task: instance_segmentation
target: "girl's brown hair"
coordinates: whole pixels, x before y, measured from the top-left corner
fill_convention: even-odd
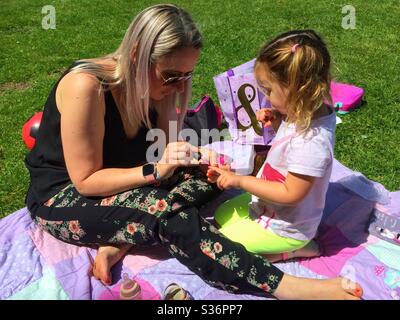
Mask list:
[[[281,34],[271,41],[262,46],[256,60],[256,65],[265,64],[272,78],[288,90],[287,104],[288,108],[287,123],[293,123],[301,130],[307,130],[310,126],[314,112],[326,101],[330,101],[330,83],[331,79],[330,68],[330,56],[326,45],[319,35],[314,30],[296,30]]]

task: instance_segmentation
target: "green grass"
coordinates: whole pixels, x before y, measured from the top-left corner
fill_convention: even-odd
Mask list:
[[[297,28],[313,28],[321,34],[328,44],[335,64],[334,73],[338,80],[355,84],[364,87],[366,103],[358,110],[342,118],[343,122],[337,129],[336,158],[350,168],[361,172],[371,179],[380,182],[389,190],[400,190],[400,132],[399,128],[400,112],[400,43],[398,39],[400,8],[399,1],[382,0],[378,1],[352,0],[350,4],[356,8],[356,29],[344,30],[341,26],[342,17],[341,8],[349,2],[312,0],[274,1],[257,0],[243,1],[223,1],[200,0],[194,1],[174,1],[192,13],[205,37],[205,46],[195,75],[193,96],[195,101],[204,93],[210,93],[212,98],[217,101],[212,76],[253,58],[263,42],[281,32]],[[54,1],[24,0],[10,0],[0,2],[0,218],[24,206],[24,197],[29,181],[23,160],[27,152],[21,137],[21,129],[24,123],[33,113],[42,109],[50,89],[61,73],[73,60],[98,56],[114,51],[120,42],[132,18],[142,9],[158,2],[152,1],[126,1],[60,0]],[[41,26],[42,17],[41,8],[49,3],[56,8],[56,30],[44,30]]]

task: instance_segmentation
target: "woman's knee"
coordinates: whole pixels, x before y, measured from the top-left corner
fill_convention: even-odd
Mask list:
[[[101,205],[110,206],[117,206],[141,210],[146,212],[153,209],[152,205],[153,206],[161,208],[162,206],[164,209],[164,201],[168,201],[168,191],[160,188],[144,187],[130,190],[110,197],[102,200]]]

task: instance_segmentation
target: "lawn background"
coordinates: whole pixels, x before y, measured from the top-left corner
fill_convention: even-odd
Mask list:
[[[212,78],[213,76],[253,58],[264,41],[282,32],[298,28],[312,28],[319,32],[327,42],[334,62],[333,72],[337,80],[351,83],[365,88],[365,104],[358,110],[342,118],[343,122],[337,129],[336,158],[350,168],[361,172],[371,179],[380,182],[391,191],[400,189],[400,125],[400,57],[400,1],[374,0],[324,1],[319,0],[267,1],[257,0],[241,1],[174,1],[190,12],[204,35],[205,44],[201,59],[194,76],[193,102],[208,92],[214,100],[218,102]],[[112,1],[66,0],[50,1],[28,0],[9,0],[0,2],[0,218],[24,206],[24,198],[28,183],[28,174],[23,161],[27,151],[21,137],[21,129],[25,121],[37,111],[41,111],[50,90],[62,71],[77,59],[100,56],[114,51],[118,46],[130,22],[136,14],[157,1]],[[41,8],[46,5],[54,5],[56,12],[56,29],[43,30]],[[346,5],[352,5],[356,10],[356,29],[342,29],[342,7]]]

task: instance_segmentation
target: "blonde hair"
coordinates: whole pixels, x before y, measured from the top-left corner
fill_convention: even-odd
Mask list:
[[[170,56],[179,49],[190,47],[198,49],[202,49],[202,37],[188,12],[174,5],[165,4],[151,6],[139,13],[131,23],[119,47],[115,52],[99,58],[81,60],[85,62],[72,69],[73,72],[87,72],[102,80],[109,90],[112,86],[121,86],[122,90],[120,105],[124,106],[130,126],[137,132],[143,122],[147,128],[152,128],[149,113],[150,100],[149,93],[149,75],[150,67],[162,58]],[[186,110],[191,97],[192,86],[191,79],[185,82],[185,89],[181,94],[177,93],[172,94],[156,104],[161,104],[168,110],[174,109],[179,106],[180,110],[178,117],[178,131],[181,127]],[[96,63],[105,58],[110,58],[117,62],[112,66],[106,66]],[[137,58],[134,64],[132,60],[133,54]]]
[[[287,105],[288,109],[287,118],[287,123],[294,123],[300,131],[306,131],[310,126],[313,115],[325,101],[331,102],[330,91],[331,74],[330,73],[330,56],[327,48],[323,40],[312,30],[296,30],[281,34],[271,41],[263,45],[257,57],[256,62],[257,65],[264,63],[273,79],[288,90]]]

